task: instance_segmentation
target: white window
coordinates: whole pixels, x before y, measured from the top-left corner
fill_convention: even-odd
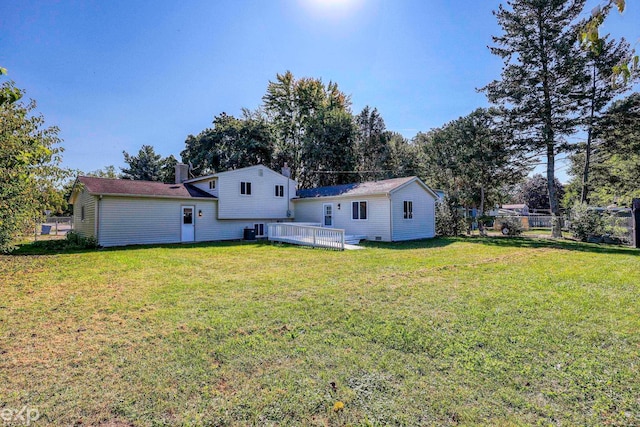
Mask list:
[[[209,189],[213,190],[214,189],[216,188],[216,181],[214,180],[210,181],[209,182]]]
[[[260,237],[265,236],[265,230],[264,223],[256,223],[255,225],[254,223],[254,228],[256,237]]]
[[[284,186],[282,185],[275,185],[275,197],[284,197]]]
[[[413,205],[412,201],[404,201],[403,212],[403,218],[406,219],[413,219]]]
[[[355,220],[366,220],[367,218],[367,202],[365,201],[356,201],[352,202],[352,219]]]
[[[241,182],[240,185],[240,194],[243,195],[250,195],[252,194],[251,189],[251,182]]]

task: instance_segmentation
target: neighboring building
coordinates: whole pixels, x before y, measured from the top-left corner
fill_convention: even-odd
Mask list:
[[[435,220],[434,207],[437,195],[418,178],[413,177],[296,191],[296,182],[288,178],[288,168],[283,168],[284,175],[260,165],[188,179],[188,166],[177,164],[175,184],[79,176],[76,181],[69,201],[74,207],[74,228],[80,235],[96,238],[102,247],[140,244],[154,244],[242,239],[246,228],[253,229],[257,237],[266,237],[268,223],[291,221],[306,222],[321,223],[326,227],[344,228],[347,234],[358,235],[370,240],[395,241],[433,237],[435,233]]]
[[[290,195],[295,195],[296,183],[289,178],[260,165],[191,179],[187,179],[187,166],[178,164],[176,168],[176,184],[167,184],[155,182],[100,178],[79,176],[75,184],[69,202],[74,205],[74,228],[80,235],[95,237],[101,246],[119,246],[135,244],[151,244],[241,239],[245,228],[253,228],[258,236],[265,236],[268,222],[291,221],[293,217]]]
[[[373,241],[399,241],[435,237],[435,203],[438,198],[437,194],[417,177],[407,177],[378,181],[334,186],[298,191],[298,198],[294,199],[296,216],[296,221],[321,223],[325,227],[332,227],[344,229],[346,234],[360,236]]]
[[[507,204],[501,206],[501,210],[506,211],[513,214],[526,216],[529,215],[529,209],[528,205],[524,204]]]

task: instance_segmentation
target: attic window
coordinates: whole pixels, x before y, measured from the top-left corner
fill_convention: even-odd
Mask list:
[[[216,181],[214,180],[210,181],[209,182],[209,189],[214,190],[216,187]]]

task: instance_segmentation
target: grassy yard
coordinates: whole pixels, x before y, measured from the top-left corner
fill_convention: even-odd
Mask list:
[[[529,239],[465,238],[398,244],[371,244],[367,250],[336,252],[262,244],[218,244],[136,248],[47,255],[0,256],[0,411],[36,407],[41,416],[33,425],[433,425],[640,425],[640,251]],[[345,408],[334,411],[335,402],[342,402]]]

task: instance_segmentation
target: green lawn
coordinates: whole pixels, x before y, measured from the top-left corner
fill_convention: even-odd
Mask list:
[[[138,248],[41,255],[0,256],[0,414],[3,409],[37,408],[41,415],[34,425],[480,425],[640,425],[640,251],[567,242],[498,238],[462,238],[399,244],[370,244],[368,250],[335,252],[294,247],[235,243]],[[335,402],[344,402],[344,410],[333,411]]]

